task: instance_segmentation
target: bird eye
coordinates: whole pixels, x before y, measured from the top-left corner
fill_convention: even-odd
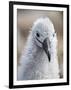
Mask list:
[[[40,37],[39,33],[36,33],[37,37]]]
[[[54,38],[55,34],[55,32],[53,35]]]
[[[54,32],[53,34],[53,38],[55,36],[56,32]]]

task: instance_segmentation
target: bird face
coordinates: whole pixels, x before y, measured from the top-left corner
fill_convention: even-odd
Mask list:
[[[48,57],[49,61],[51,60],[50,47],[51,49],[51,38],[53,33],[54,35],[53,31],[54,33],[54,28],[52,24],[49,20],[48,18],[42,19],[44,18],[37,20],[34,25],[33,28],[33,33],[34,41],[35,41],[37,46],[43,49]]]
[[[39,33],[39,29],[37,32],[36,30],[35,41],[37,45],[38,46],[44,50],[48,57],[48,58],[50,62],[50,51],[49,53],[50,45],[50,41],[47,33],[45,32],[44,31],[41,35],[41,30]]]

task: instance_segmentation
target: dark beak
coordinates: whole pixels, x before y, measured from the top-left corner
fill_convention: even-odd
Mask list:
[[[50,63],[50,58],[51,60],[50,55],[50,54],[48,50],[47,37],[43,42],[43,48],[45,52],[48,57]]]

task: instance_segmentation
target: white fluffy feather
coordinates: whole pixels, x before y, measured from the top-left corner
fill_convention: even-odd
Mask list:
[[[33,80],[37,79],[35,80],[39,79],[37,80],[42,79],[54,79],[59,78],[59,68],[58,64],[57,51],[57,38],[56,33],[53,38],[53,33],[55,32],[54,27],[51,21],[47,18],[38,18],[40,19],[36,20],[32,28],[32,30],[29,35],[26,46],[24,52],[25,52],[23,55],[23,52],[20,60],[20,66],[18,68],[18,80]],[[49,47],[51,55],[51,60],[49,63],[47,56],[42,48],[38,47],[35,42],[34,39],[35,34],[34,34],[37,29],[37,32],[39,28],[40,30],[38,31],[44,34],[44,38],[45,37],[47,36],[46,32],[47,34],[48,32],[48,36],[50,40],[50,49]],[[40,40],[43,41],[43,40],[44,39]]]

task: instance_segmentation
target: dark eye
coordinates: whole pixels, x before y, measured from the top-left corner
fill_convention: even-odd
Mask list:
[[[39,33],[36,33],[37,37],[40,37]]]
[[[55,36],[56,32],[54,32],[53,34],[53,38]]]
[[[54,38],[55,34],[55,32],[53,35]]]

